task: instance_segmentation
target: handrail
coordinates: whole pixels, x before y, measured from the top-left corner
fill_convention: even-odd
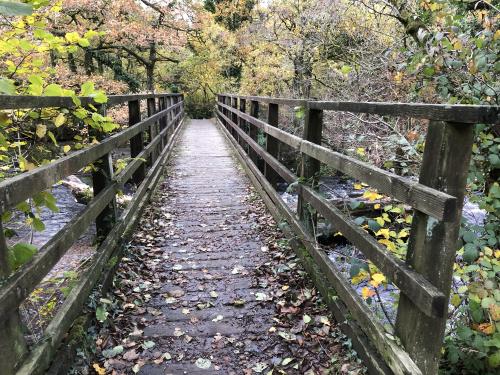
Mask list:
[[[18,95],[0,95],[0,110],[17,109],[46,108],[58,107],[71,108],[76,106],[72,98],[68,96],[40,96]],[[82,97],[77,97],[81,102],[82,107],[90,104],[112,106],[122,104],[134,100],[139,100],[155,98],[172,97],[181,97],[183,94],[173,94],[159,93],[157,94],[143,94],[121,95],[109,95],[106,103],[98,103],[94,102],[93,97],[86,96]]]
[[[320,290],[337,318],[375,374],[436,374],[447,314],[447,310],[467,173],[473,140],[473,126],[477,123],[499,123],[500,118],[499,106],[456,105],[322,101],[223,94],[218,94],[215,113],[219,124],[231,142],[244,166],[277,220],[285,220],[293,231],[293,247],[304,262],[309,264],[308,269]],[[403,116],[430,120],[420,178],[418,182],[382,169],[322,146],[323,111],[342,111],[390,116]],[[316,184],[322,163],[362,182],[414,208],[413,222],[408,243],[409,249],[406,263],[398,259],[367,232],[316,191]],[[395,333],[404,345],[404,349],[388,338],[381,323],[377,322],[363,300],[324,252],[316,244],[314,236],[315,216],[308,211],[307,204],[311,207],[352,243],[401,290]],[[291,134],[279,128],[279,109],[281,105],[302,107],[306,114],[303,137]],[[275,190],[280,177],[289,184],[296,183],[298,195],[297,216],[292,212]],[[296,175],[280,162],[280,142],[301,155],[300,176]],[[267,121],[259,119],[260,103],[266,103]],[[265,147],[258,143],[259,129],[266,138]],[[328,288],[333,288],[341,301],[332,298]],[[368,337],[371,343],[367,343],[363,337]],[[250,103],[250,113],[245,112]]]
[[[129,112],[129,127],[104,139],[100,143],[71,153],[48,164],[0,182],[0,213],[46,189],[67,176],[76,172],[91,163],[95,163],[92,174],[94,196],[83,210],[66,224],[40,248],[30,261],[7,277],[0,285],[0,317],[15,327],[0,326],[0,334],[17,352],[12,352],[0,345],[0,360],[9,375],[15,371],[19,374],[40,374],[44,372],[55,354],[56,349],[73,322],[81,312],[81,308],[92,289],[100,279],[111,256],[120,257],[121,249],[117,248],[127,237],[159,180],[164,163],[170,153],[184,117],[184,103],[182,94],[141,94],[113,96],[108,97],[107,107],[128,102]],[[95,220],[100,247],[90,261],[87,268],[44,332],[44,338],[30,351],[26,351],[26,344],[22,336],[11,334],[19,327],[18,308],[74,243]],[[0,96],[0,109],[27,108],[32,105],[43,107],[74,107],[73,99],[66,97],[12,97]],[[117,218],[117,212],[114,208],[116,195],[126,182],[131,180],[136,183],[137,189],[121,216]],[[111,152],[128,141],[130,145],[132,160],[114,177]],[[4,259],[9,250],[3,236],[0,236],[0,259]],[[148,117],[141,120],[139,100],[147,100]],[[92,98],[81,98],[82,105],[91,103]],[[148,143],[144,142],[143,132],[148,132]]]

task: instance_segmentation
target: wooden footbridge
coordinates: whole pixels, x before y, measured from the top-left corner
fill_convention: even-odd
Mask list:
[[[192,359],[207,353],[207,336],[227,334],[247,343],[259,342],[261,355],[279,344],[268,336],[273,314],[265,305],[246,306],[240,311],[228,302],[228,296],[250,299],[254,294],[251,282],[252,271],[261,260],[263,241],[253,224],[256,220],[244,198],[249,179],[300,259],[342,330],[348,335],[369,372],[375,374],[436,374],[445,327],[455,253],[475,123],[498,123],[499,109],[483,106],[332,102],[218,94],[215,110],[216,121],[185,120],[183,96],[168,94],[110,96],[106,107],[128,104],[130,126],[88,148],[74,152],[49,164],[0,182],[0,211],[5,212],[93,162],[93,197],[84,210],[44,245],[27,264],[12,273],[7,266],[8,246],[0,230],[0,274],[4,280],[0,287],[0,359],[2,375],[21,374],[63,373],[57,365],[64,354],[75,345],[68,333],[80,316],[91,292],[106,291],[110,286],[127,242],[133,234],[144,210],[169,206],[174,214],[176,228],[193,228],[178,231],[173,235],[155,219],[152,244],[145,253],[155,261],[151,270],[163,284],[177,309],[151,299],[144,308],[162,312],[160,318],[151,317],[143,331],[145,336],[159,338],[160,352],[183,351],[174,361],[150,361],[132,369],[113,370],[109,373],[174,374],[216,373],[225,374],[247,373],[241,358],[232,361],[219,346],[208,346],[228,360],[220,363],[200,362],[195,366]],[[416,182],[321,146],[324,111],[337,111],[430,119],[420,179]],[[318,192],[317,185],[321,165],[325,165],[364,183],[390,197],[412,207],[414,212],[406,262],[395,257],[380,243],[347,215]],[[394,332],[388,332],[315,240],[314,229],[319,216],[327,221],[362,252],[401,291]],[[78,238],[95,223],[99,242],[95,254],[45,330],[43,339],[31,348],[26,344],[18,308]],[[68,97],[21,97],[1,96],[0,110],[35,108],[71,108],[75,103]],[[214,311],[225,311],[214,318],[208,313],[201,312],[188,322],[178,310],[189,311],[190,303],[197,303],[197,294],[208,292],[213,296],[224,295]],[[280,107],[302,107],[306,113],[302,137],[280,129]],[[297,210],[291,209],[276,191],[281,181],[294,186],[298,196]],[[115,150],[129,143],[131,160],[123,170],[114,173],[112,155]],[[122,211],[116,209],[116,195],[129,180],[137,186],[132,199]],[[285,149],[296,153],[299,163],[295,168],[286,168],[279,154]],[[188,292],[169,289],[173,272],[182,272],[183,285]],[[193,282],[201,277],[205,286],[197,291]],[[247,177],[239,171],[233,156],[237,158]],[[141,114],[140,101],[146,101],[146,112]],[[81,98],[83,105],[92,104],[92,98]],[[175,341],[178,337],[188,334],[191,340]],[[264,371],[263,366],[253,368],[256,373]],[[286,373],[301,373],[293,368]]]

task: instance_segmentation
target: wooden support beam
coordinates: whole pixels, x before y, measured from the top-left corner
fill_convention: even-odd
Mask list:
[[[129,127],[141,121],[140,104],[138,100],[128,101],[129,115]],[[143,150],[144,146],[143,132],[138,133],[138,134],[131,138],[130,142],[131,158],[135,158]],[[137,186],[141,183],[145,176],[145,167],[146,166],[142,165],[135,173],[132,180]]]
[[[92,179],[93,195],[95,197],[102,191],[112,184],[114,171],[113,170],[113,162],[111,153],[107,153],[97,160],[94,164],[95,169],[92,172]],[[113,227],[116,221],[117,210],[115,197],[113,198],[97,216],[95,221],[97,242],[100,243],[106,237]],[[101,140],[106,136],[101,132],[95,135],[98,140]],[[101,110],[102,114],[106,116],[106,107],[102,105]]]
[[[279,108],[278,104],[272,103],[268,103],[268,124],[274,127],[278,128],[279,122]],[[266,133],[266,148],[267,152],[277,159],[279,160],[279,143],[277,139],[270,135]],[[276,189],[277,184],[280,180],[279,176],[273,169],[273,168],[265,164],[264,170],[264,174],[272,186]]]
[[[156,103],[156,99],[154,98],[148,98],[147,101],[147,109],[148,117],[154,115],[157,111]],[[158,122],[153,122],[155,123],[151,124],[148,133],[148,142],[150,143],[156,136],[159,133],[158,128]],[[157,157],[157,152],[156,150],[151,153],[149,158],[148,161],[148,166],[154,165],[153,164]]]
[[[453,219],[446,222],[439,221],[418,211],[414,214],[407,256],[407,263],[440,290],[448,301],[450,294],[454,263],[456,256],[457,244],[468,172],[473,142],[473,125],[461,123],[447,123],[431,122],[429,125],[420,176],[420,183],[439,190],[456,197],[458,206]],[[402,294],[399,301],[396,329],[403,345],[424,374],[437,375],[447,316],[446,311],[439,317],[426,316],[409,298]]]
[[[309,108],[307,106],[303,136],[304,140],[321,146],[321,142],[323,123],[323,111]],[[310,184],[315,189],[319,178],[320,168],[320,161],[302,152],[301,157],[301,171],[300,176],[304,183]],[[304,198],[299,193],[297,209],[297,213],[300,220],[310,234],[314,234],[317,221],[317,215],[311,213]]]
[[[238,119],[238,115],[236,111],[234,111],[233,113],[232,111],[230,118],[232,119],[233,123],[238,124],[239,120]],[[231,99],[231,105],[234,109],[238,109],[238,97],[237,99],[236,97]],[[233,135],[237,141],[238,142],[240,141],[237,132],[234,130],[232,130]]]
[[[245,113],[246,111],[246,99],[240,97],[239,102],[239,111]],[[245,120],[241,117],[238,116],[238,121],[239,128],[243,130],[246,133],[247,124]],[[240,144],[245,150],[248,154],[248,145],[245,146],[245,142],[241,141]]]
[[[258,119],[259,115],[259,102],[254,100],[251,100],[250,105],[250,116],[256,119]],[[258,143],[258,128],[253,124],[249,122],[249,134],[250,136],[254,141]],[[253,150],[249,150],[249,155],[251,159],[256,166],[258,166],[258,161],[259,159],[257,154]]]

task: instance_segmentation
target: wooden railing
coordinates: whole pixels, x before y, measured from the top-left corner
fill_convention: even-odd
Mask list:
[[[496,123],[500,120],[498,107],[459,105],[445,105],[337,102],[314,101],[219,94],[217,102],[217,118],[235,147],[251,178],[258,187],[277,218],[285,220],[293,232],[292,243],[341,326],[352,339],[354,346],[362,356],[371,373],[418,374],[436,374],[443,340],[466,181],[473,140],[473,128],[475,123]],[[419,182],[414,181],[321,146],[324,111],[339,111],[430,119]],[[316,185],[321,163],[375,188],[380,192],[413,207],[414,212],[406,263],[395,257],[379,242],[344,213],[318,193]],[[379,268],[389,280],[399,288],[400,294],[396,324],[396,338],[387,332],[336,266],[316,244],[312,229],[314,217],[307,204],[326,219]],[[304,107],[305,111],[305,123],[302,137],[295,136],[278,128],[280,106]],[[279,178],[290,184],[298,183],[298,199],[297,215],[285,204],[275,190]],[[284,144],[301,153],[300,177],[296,175],[279,161],[280,144]],[[267,121],[258,119],[260,102],[267,105]],[[260,130],[266,137],[265,148],[259,145],[257,135]]]
[[[11,275],[0,275],[4,280],[0,285],[0,369],[1,375],[20,374],[43,374],[55,356],[56,350],[76,318],[81,314],[83,306],[93,288],[113,267],[112,259],[119,258],[121,245],[132,228],[160,178],[164,163],[172,147],[174,140],[184,116],[183,96],[179,94],[110,95],[106,104],[100,106],[103,112],[106,107],[128,103],[129,115],[129,125],[125,130],[102,139],[98,144],[72,153],[51,163],[0,182],[0,214],[92,163],[94,167],[92,174],[94,196],[83,211],[73,218],[37,252],[29,262]],[[45,330],[43,338],[35,347],[28,350],[22,331],[18,308],[72,245],[95,222],[99,242],[98,249],[79,279]],[[56,107],[70,108],[74,106],[72,99],[67,97],[0,96],[0,109],[18,109]],[[132,161],[115,176],[111,155],[112,151],[129,142]],[[115,197],[128,180],[133,180],[137,186],[135,194],[121,214],[117,215]],[[0,224],[0,261],[5,261],[8,249]],[[141,119],[140,100],[147,100],[147,118]],[[92,104],[92,98],[81,97],[82,106]],[[148,144],[144,143],[148,132]]]

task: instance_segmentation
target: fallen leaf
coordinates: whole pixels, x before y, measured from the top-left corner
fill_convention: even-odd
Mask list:
[[[201,369],[209,369],[211,366],[211,361],[208,359],[202,358],[198,358],[195,363],[196,366]]]

